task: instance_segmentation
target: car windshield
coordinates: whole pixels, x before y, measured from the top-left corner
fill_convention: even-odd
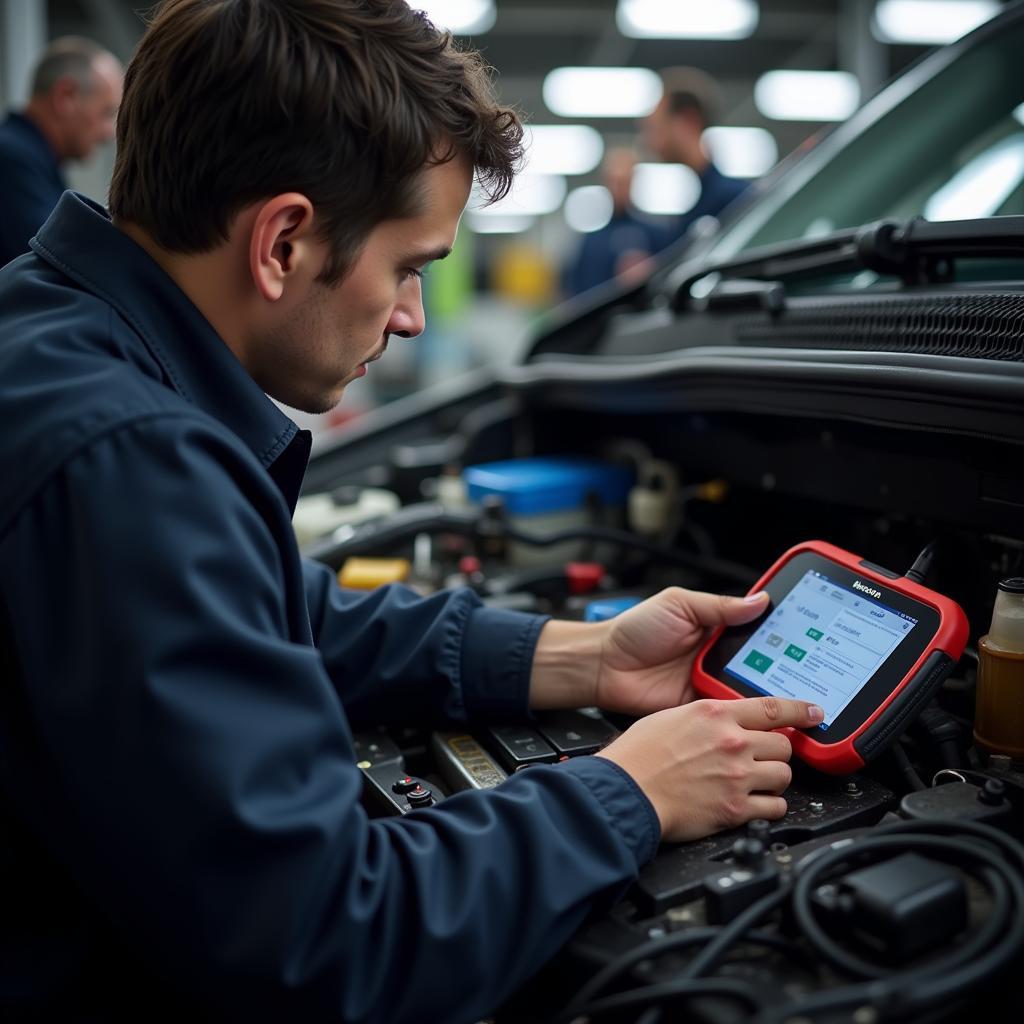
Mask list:
[[[713,261],[727,260],[744,251],[768,244],[816,237],[883,218],[905,219],[920,215],[933,222],[1024,213],[1024,77],[1020,65],[1024,34],[1024,14],[981,32],[967,48],[932,59],[947,66],[920,85],[932,65],[924,64],[875,98],[852,123],[825,139],[719,236],[706,255]]]

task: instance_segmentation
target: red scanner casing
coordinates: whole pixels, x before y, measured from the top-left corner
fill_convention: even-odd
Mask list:
[[[779,730],[790,738],[794,753],[811,766],[829,774],[843,774],[855,771],[895,741],[909,723],[924,707],[957,662],[968,639],[969,625],[966,615],[956,602],[906,577],[893,578],[859,556],[823,541],[814,540],[797,544],[782,555],[751,589],[750,594],[763,590],[787,563],[802,552],[811,552],[889,590],[897,592],[934,610],[939,616],[938,628],[905,675],[893,686],[871,714],[858,723],[850,734],[838,742],[822,743],[806,731],[786,727]],[[692,674],[694,688],[701,696],[720,699],[736,699],[746,696],[707,671],[705,664],[707,655],[725,630],[719,626],[698,653]]]

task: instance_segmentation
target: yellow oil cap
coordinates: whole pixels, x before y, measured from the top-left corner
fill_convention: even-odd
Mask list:
[[[370,590],[389,583],[402,582],[408,579],[411,566],[407,559],[395,558],[377,558],[353,557],[346,560],[338,574],[338,579],[341,586],[353,589]]]
[[[714,479],[699,485],[696,490],[696,494],[699,499],[710,502],[717,503],[722,502],[726,497],[728,490],[728,484],[725,480],[719,479]]]

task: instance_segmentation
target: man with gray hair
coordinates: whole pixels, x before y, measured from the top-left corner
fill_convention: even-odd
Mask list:
[[[90,40],[77,37],[66,37],[53,41],[43,53],[33,73],[31,96],[23,112],[11,112],[0,126],[0,267],[28,250],[28,242],[49,215],[67,186],[60,167],[64,161],[88,159],[98,144],[109,142],[114,138],[115,118],[122,91],[122,66],[114,56]]]

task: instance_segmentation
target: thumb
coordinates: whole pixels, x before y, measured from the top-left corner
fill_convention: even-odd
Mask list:
[[[724,599],[723,612],[723,621],[728,625],[740,625],[751,621],[763,613],[769,605],[769,596],[767,592],[762,590],[744,597],[730,597]]]
[[[683,591],[682,596],[691,618],[696,620],[702,626],[708,628],[738,625],[752,621],[765,611],[769,602],[769,596],[764,590],[744,597],[727,596],[696,591]]]

